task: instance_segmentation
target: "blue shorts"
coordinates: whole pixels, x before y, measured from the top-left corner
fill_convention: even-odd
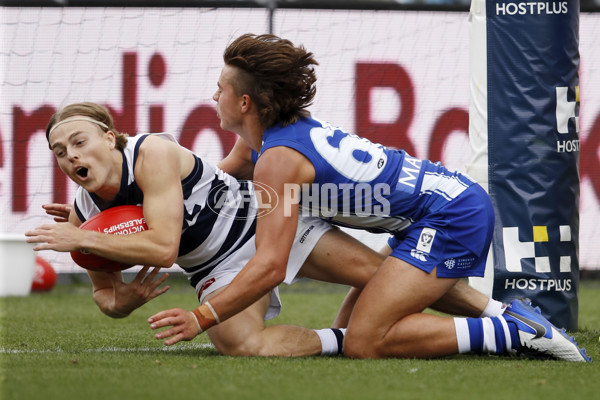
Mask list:
[[[437,276],[447,278],[480,277],[484,275],[487,256],[492,238],[495,218],[492,203],[487,194],[480,185],[474,184],[467,189],[455,199],[439,210],[430,214],[410,225],[407,229],[396,233],[388,240],[388,244],[392,250],[391,256],[398,258],[416,267],[429,273],[437,266]]]

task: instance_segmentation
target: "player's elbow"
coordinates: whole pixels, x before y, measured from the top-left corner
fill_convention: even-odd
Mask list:
[[[112,310],[100,308],[101,311],[106,315],[112,318],[117,319],[124,318],[130,315],[128,314],[130,313],[124,313],[114,310]]]
[[[171,267],[175,263],[178,256],[179,246],[179,237],[174,237],[172,238],[161,238],[160,243],[156,243],[151,253],[152,255],[152,262],[146,265],[151,265],[156,267],[167,268]]]
[[[111,288],[106,290],[98,290],[94,291],[93,297],[96,304],[102,313],[112,318],[123,318],[128,316],[131,312],[124,312],[113,308],[114,306],[110,300],[111,296],[114,289]],[[112,293],[107,293],[109,291]]]
[[[159,250],[155,253],[153,258],[156,260],[152,264],[152,266],[164,268],[168,268],[172,266],[175,262],[177,258],[178,253],[176,248],[174,249],[168,246],[166,246]]]
[[[265,268],[263,277],[263,281],[270,284],[268,286],[274,287],[278,285],[284,281],[286,275],[286,271],[287,263],[281,260],[275,259],[265,260]]]

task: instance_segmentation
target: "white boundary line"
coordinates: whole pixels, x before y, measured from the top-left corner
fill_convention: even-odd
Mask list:
[[[207,343],[200,344],[190,344],[171,347],[164,346],[155,348],[151,347],[142,347],[138,348],[134,347],[129,348],[111,347],[103,347],[79,350],[68,350],[58,347],[51,349],[15,349],[0,347],[0,354],[51,354],[80,353],[156,353],[183,350],[214,349],[214,345]]]

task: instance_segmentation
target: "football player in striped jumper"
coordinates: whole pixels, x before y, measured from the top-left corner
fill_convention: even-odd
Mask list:
[[[319,216],[332,223],[348,227],[391,234],[387,257],[360,295],[353,311],[344,343],[345,355],[358,358],[409,357],[429,358],[469,352],[504,354],[527,352],[573,361],[590,361],[585,352],[564,332],[555,327],[526,301],[514,299],[501,316],[480,318],[454,318],[421,312],[453,289],[462,278],[483,276],[494,224],[494,212],[490,199],[482,187],[467,176],[436,163],[416,158],[401,150],[393,150],[352,134],[312,116],[308,111],[316,92],[315,58],[310,52],[274,35],[245,34],[232,41],[223,54],[224,64],[214,96],[222,128],[236,133],[240,138],[227,158],[239,170],[253,170],[254,181],[270,188],[283,200],[274,210],[257,221],[256,252],[237,279],[210,301],[217,315],[227,317],[241,310],[240,298],[259,298],[278,284],[294,239],[299,215]]]

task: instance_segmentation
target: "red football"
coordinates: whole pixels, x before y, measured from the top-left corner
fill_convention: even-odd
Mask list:
[[[56,272],[50,263],[41,257],[36,255],[35,260],[36,261],[35,265],[34,276],[32,284],[32,291],[37,292],[49,291],[53,288],[56,283],[57,279],[57,274]]]
[[[127,205],[107,209],[94,216],[81,225],[80,229],[102,232],[107,234],[122,235],[126,235],[138,233],[148,228],[143,215],[143,210],[142,206]],[[109,272],[125,270],[132,267],[132,265],[125,265],[119,262],[107,259],[91,253],[81,251],[71,252],[72,259],[80,266],[89,270]]]

